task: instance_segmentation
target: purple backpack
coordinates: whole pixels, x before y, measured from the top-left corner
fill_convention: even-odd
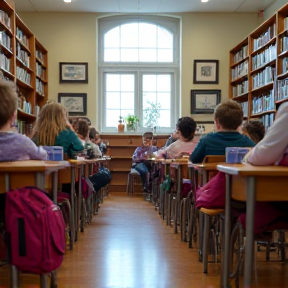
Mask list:
[[[5,212],[6,232],[8,240],[8,244],[10,257],[10,263],[22,271],[37,274],[48,273],[58,268],[62,262],[65,249],[65,225],[60,208],[51,201],[45,194],[45,192],[35,187],[25,187],[6,192],[6,203]]]

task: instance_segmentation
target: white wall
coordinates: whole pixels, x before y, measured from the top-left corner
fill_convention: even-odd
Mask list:
[[[96,123],[97,59],[96,44],[97,40],[96,19],[98,15],[93,13],[34,13],[19,13],[19,15],[24,22],[48,51],[49,85],[49,99],[57,99],[57,94],[61,92],[88,93],[88,111],[87,115],[91,120],[93,125]],[[184,116],[190,115],[190,93],[191,89],[221,89],[222,93],[222,101],[228,97],[229,63],[229,51],[248,35],[251,32],[261,24],[256,13],[182,13],[177,15],[182,17],[182,61],[181,90],[181,115]],[[220,64],[219,85],[205,85],[193,84],[193,59],[218,59]],[[89,62],[89,84],[59,84],[59,62]],[[197,120],[212,120],[212,115],[192,115]]]

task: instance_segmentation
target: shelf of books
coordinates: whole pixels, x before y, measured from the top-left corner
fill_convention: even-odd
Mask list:
[[[1,70],[0,77],[8,81],[12,81],[16,83],[18,95],[19,96],[17,117],[19,132],[28,134],[37,118],[40,108],[47,102],[48,86],[48,60],[47,51],[36,38],[35,36],[16,13],[13,2],[8,0],[0,0],[0,68]]]
[[[248,121],[261,121],[264,125],[266,129],[273,123],[277,107],[277,77],[279,73],[277,70],[279,54],[277,42],[279,38],[277,34],[277,14],[275,14],[256,29],[235,47],[230,52],[230,84],[229,97],[242,104],[244,116]]]

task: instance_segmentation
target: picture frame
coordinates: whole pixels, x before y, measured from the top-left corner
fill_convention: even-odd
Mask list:
[[[62,104],[67,110],[69,114],[69,116],[86,116],[87,112],[87,93],[58,93],[58,102]]]
[[[219,84],[219,60],[194,60],[193,84]]]
[[[221,90],[191,90],[191,114],[213,114],[214,112],[215,107],[220,103],[221,99]]]
[[[88,63],[84,62],[60,62],[59,65],[59,82],[62,83],[88,83]]]

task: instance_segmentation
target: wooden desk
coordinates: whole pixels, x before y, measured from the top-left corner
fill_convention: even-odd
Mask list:
[[[246,201],[246,236],[244,282],[244,288],[251,288],[253,266],[254,244],[254,209],[255,201],[288,201],[288,192],[282,189],[288,186],[288,167],[272,166],[254,166],[247,163],[241,164],[225,164],[217,165],[218,170],[226,173],[225,223],[225,246],[226,248],[224,252],[224,268],[222,272],[223,278],[223,287],[229,287],[228,281],[229,279],[229,265],[231,233],[231,199]]]

